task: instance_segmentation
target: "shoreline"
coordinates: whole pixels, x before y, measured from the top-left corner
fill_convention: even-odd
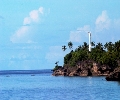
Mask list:
[[[94,77],[99,77],[104,76],[107,81],[120,81],[120,67],[114,68],[116,69],[111,69],[109,66],[105,65],[101,65],[97,63],[92,61],[86,60],[87,61],[82,61],[78,63],[76,67],[71,67],[68,65],[62,66],[64,67],[60,66],[56,66],[56,68],[51,71],[53,71],[52,75],[55,76],[67,76],[72,77],[76,76],[83,77],[89,77],[87,76]]]

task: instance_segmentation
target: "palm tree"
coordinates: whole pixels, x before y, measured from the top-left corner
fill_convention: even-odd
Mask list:
[[[102,50],[103,50],[103,46],[102,43],[98,42],[100,43],[97,43],[96,48]]]
[[[73,43],[70,41],[69,43],[68,41],[68,45],[71,50],[73,46]]]
[[[110,52],[113,50],[114,46],[115,45],[111,42],[109,42],[105,44],[104,47]]]
[[[87,50],[89,46],[88,45],[85,41],[84,44],[82,46],[83,49]]]
[[[81,44],[79,47],[78,45],[78,51],[82,49],[82,48]]]
[[[60,61],[58,61],[54,64],[56,64],[57,67],[59,62]]]
[[[65,45],[63,47],[62,45],[62,50],[65,51],[67,49]]]
[[[116,42],[115,41],[114,47],[115,51],[120,51],[120,40]]]
[[[93,40],[91,43],[91,46],[95,46],[95,42]]]
[[[108,43],[105,43],[104,48],[105,49],[109,50],[108,49]]]

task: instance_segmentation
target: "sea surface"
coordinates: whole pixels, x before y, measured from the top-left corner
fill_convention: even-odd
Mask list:
[[[105,77],[69,77],[57,76],[57,77],[50,75],[52,74],[51,70],[11,70],[9,71],[0,71],[0,100],[120,100],[120,83],[118,82],[109,82],[105,80]]]

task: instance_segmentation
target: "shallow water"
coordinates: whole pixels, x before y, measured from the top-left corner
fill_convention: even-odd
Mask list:
[[[61,76],[57,77],[50,75],[53,74],[49,71],[44,70],[40,70],[38,71],[12,71],[14,72],[6,71],[0,71],[0,100],[120,100],[120,83],[116,82],[109,82],[104,79],[104,77],[63,77]]]

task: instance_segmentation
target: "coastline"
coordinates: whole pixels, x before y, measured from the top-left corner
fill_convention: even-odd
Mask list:
[[[106,65],[101,65],[95,62],[90,60],[85,60],[87,61],[82,61],[78,62],[76,66],[74,67],[69,67],[69,65],[65,65],[62,67],[63,66],[58,66],[54,71],[53,69],[53,74],[51,75],[56,76],[106,76],[110,74],[113,70],[113,69]]]
[[[55,76],[68,76],[72,77],[77,76],[83,77],[92,76],[90,77],[99,76],[105,76],[105,79],[108,81],[120,81],[120,67],[118,67],[114,69],[113,69],[106,65],[101,65],[93,61],[87,60],[86,61],[82,61],[77,64],[77,66],[73,67],[68,66],[70,65],[64,65],[63,67],[61,66],[57,66],[57,68],[52,70],[53,71],[52,75]]]

